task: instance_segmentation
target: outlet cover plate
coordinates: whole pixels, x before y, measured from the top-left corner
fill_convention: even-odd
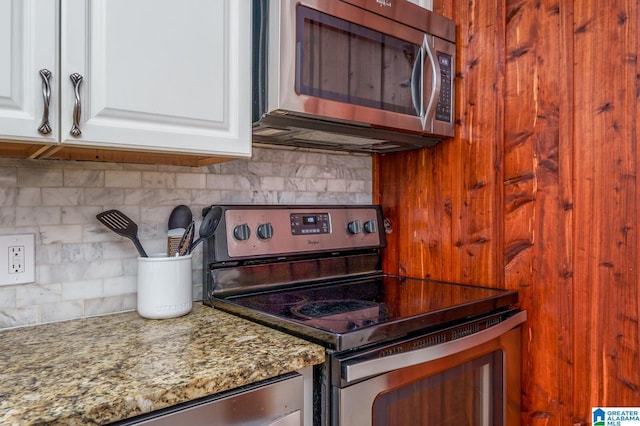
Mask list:
[[[35,282],[35,234],[19,234],[17,235],[0,235],[0,286],[30,283]],[[11,247],[23,247],[24,259],[24,272],[14,273],[10,273],[11,267]]]

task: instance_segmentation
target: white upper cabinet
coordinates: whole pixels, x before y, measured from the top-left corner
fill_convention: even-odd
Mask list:
[[[55,76],[59,66],[59,47],[57,14],[58,10],[56,1],[24,0],[0,0],[0,139],[25,140],[40,141],[44,143],[54,143],[58,142],[58,110],[57,105],[59,89],[58,82]],[[43,134],[39,132],[45,110],[45,99],[43,94],[47,96],[49,103],[47,122],[50,123],[50,129],[45,125],[42,129]],[[44,76],[39,75],[41,70]]]
[[[48,67],[52,70],[50,116],[54,138],[64,145],[230,156],[249,156],[251,151],[251,71],[250,38],[251,6],[249,1],[224,0],[0,0],[0,25],[9,24],[10,31],[0,28],[0,57],[9,57],[11,64],[0,63],[0,134],[6,134],[3,120],[15,121],[13,116],[22,115],[40,125],[43,97],[39,69]],[[21,140],[43,140],[37,130],[16,131],[0,137]],[[23,45],[27,47],[21,54],[15,46]],[[45,39],[40,46],[39,38]]]

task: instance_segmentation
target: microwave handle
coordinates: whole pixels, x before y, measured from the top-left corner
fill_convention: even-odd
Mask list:
[[[432,80],[431,92],[428,100],[428,104],[423,117],[423,130],[427,123],[431,123],[435,114],[436,107],[441,91],[442,79],[440,71],[435,59],[435,53],[430,44],[429,41],[435,37],[428,35],[424,35],[423,48],[426,52],[429,60],[429,64],[432,70],[434,78]]]
[[[418,117],[423,118],[422,86],[423,82],[422,74],[423,76],[424,49],[420,47],[413,64],[411,76],[411,96],[413,107]]]
[[[476,333],[440,344],[412,351],[364,361],[355,361],[342,367],[342,378],[345,384],[362,379],[373,376],[439,359],[462,352],[490,341],[518,326],[527,319],[527,311],[521,311],[516,314],[493,326]]]

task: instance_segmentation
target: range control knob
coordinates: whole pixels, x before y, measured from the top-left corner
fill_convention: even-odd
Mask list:
[[[273,237],[273,226],[269,223],[264,223],[266,224],[262,224],[258,225],[257,230],[257,234],[259,239],[263,240],[267,240]]]
[[[249,226],[245,223],[245,224],[238,225],[234,227],[233,231],[233,235],[236,240],[243,241],[249,239],[250,235],[250,230]]]
[[[347,230],[349,234],[358,234],[361,232],[361,228],[360,221],[356,220],[352,221],[347,224]]]
[[[363,228],[364,228],[364,232],[368,234],[375,233],[377,232],[377,225],[375,220],[370,220],[365,222]]]

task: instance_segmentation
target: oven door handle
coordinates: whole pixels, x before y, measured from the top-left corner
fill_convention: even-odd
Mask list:
[[[343,365],[342,370],[342,378],[346,384],[369,377],[439,359],[462,352],[490,341],[502,335],[525,321],[527,317],[526,311],[521,311],[507,319],[491,327],[474,334],[440,344],[409,352],[383,357],[361,362],[355,361],[351,364]]]

